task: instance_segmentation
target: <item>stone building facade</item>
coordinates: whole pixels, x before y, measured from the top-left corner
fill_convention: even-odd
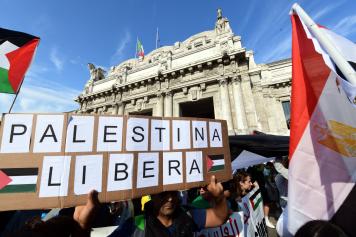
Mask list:
[[[241,37],[234,34],[231,29],[227,18],[223,17],[220,9],[214,30],[202,32],[190,37],[183,42],[177,42],[173,45],[161,47],[138,59],[130,59],[110,68],[107,74],[100,69],[89,63],[90,77],[83,91],[76,99],[80,106],[77,113],[90,113],[127,115],[133,114],[174,117],[184,116],[223,119],[227,121],[229,134],[249,134],[255,130],[271,134],[288,135],[289,131],[287,125],[291,87],[291,60],[287,59],[267,64],[255,64],[253,52],[244,48],[241,42]]]

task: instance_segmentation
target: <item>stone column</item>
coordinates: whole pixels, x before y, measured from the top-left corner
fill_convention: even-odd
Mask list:
[[[121,103],[118,103],[118,110],[117,114],[120,115],[124,115],[124,109],[125,105],[122,101]]]
[[[167,91],[169,92],[166,92],[164,106],[164,116],[167,117],[172,117],[173,115],[172,107],[173,105],[173,95],[171,91]]]
[[[83,105],[84,106],[83,109],[86,110],[87,109],[87,105],[88,101],[86,100],[84,100]]]
[[[157,101],[155,113],[155,116],[163,117],[164,115],[164,97],[163,93],[159,93],[158,95],[157,93]]]
[[[236,127],[238,133],[246,133],[247,131],[247,123],[244,105],[241,88],[241,78],[237,77],[234,77],[232,83],[233,96],[234,100],[234,104],[236,116],[236,120],[235,129]]]
[[[233,131],[233,126],[231,112],[230,101],[229,96],[228,85],[227,86],[228,81],[227,78],[224,78],[219,80],[220,92],[221,105],[222,113],[222,119],[226,120],[227,121],[228,129],[229,131]]]
[[[248,74],[244,74],[246,75],[242,75],[241,88],[242,88],[243,100],[245,102],[245,107],[247,123],[249,131],[256,130],[258,130],[257,121],[257,117],[255,105],[254,98],[251,87],[251,82]]]
[[[276,118],[276,112],[278,111],[275,111],[275,100],[271,95],[267,95],[264,97],[266,101],[269,106],[267,110],[266,109],[267,114],[269,130],[270,133],[275,134],[278,132],[278,128]]]
[[[286,119],[283,108],[282,103],[283,102],[279,99],[275,99],[275,103],[276,113],[278,121],[278,133],[281,134],[288,134],[288,129]]]
[[[114,108],[112,112],[113,115],[117,115],[118,114],[118,110],[119,106],[117,103],[113,105]]]

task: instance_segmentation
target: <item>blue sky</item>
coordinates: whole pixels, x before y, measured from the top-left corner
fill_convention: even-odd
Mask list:
[[[234,33],[242,37],[243,47],[255,51],[255,59],[257,63],[265,63],[290,57],[291,45],[291,28],[290,19],[288,14],[291,6],[295,1],[281,0],[254,0],[242,1],[222,0],[218,1],[208,0],[181,0],[177,1],[157,0],[128,0],[124,1],[114,0],[97,1],[89,0],[63,0],[59,1],[37,0],[0,0],[1,9],[0,20],[0,27],[21,31],[41,37],[41,41],[34,60],[26,75],[24,83],[15,105],[13,112],[62,112],[76,109],[77,105],[73,100],[82,90],[85,83],[89,78],[87,63],[93,63],[104,68],[108,68],[134,56],[136,43],[136,37],[139,37],[144,47],[146,54],[155,48],[156,27],[159,27],[160,41],[161,45],[171,45],[178,41],[183,41],[190,36],[200,32],[213,29],[216,18],[216,9],[221,6],[224,15],[229,19],[231,27]],[[356,42],[356,0],[303,0],[298,2],[315,21]],[[0,93],[0,113],[7,112],[14,96]]]

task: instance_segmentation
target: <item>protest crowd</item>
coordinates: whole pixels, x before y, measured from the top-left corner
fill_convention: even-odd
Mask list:
[[[213,175],[208,186],[181,191],[168,191],[131,200],[107,203],[99,203],[98,194],[95,190],[89,192],[86,205],[56,210],[9,211],[0,213],[1,222],[1,236],[90,236],[93,228],[112,226],[111,232],[108,236],[114,237],[127,236],[208,236],[198,233],[204,229],[222,226],[229,219],[229,215],[243,210],[242,200],[254,187],[261,191],[264,216],[264,227],[258,236],[268,236],[267,227],[272,234],[275,227],[279,236],[289,236],[283,222],[284,217],[282,213],[286,208],[288,200],[288,157],[281,157],[274,161],[249,167],[245,169],[235,170],[232,180],[222,183],[218,182]],[[308,223],[294,236],[327,236],[316,234],[324,232],[333,236],[346,236],[341,229],[331,223],[320,221],[314,223]],[[250,236],[246,230],[244,236]],[[276,225],[272,223],[279,218]],[[218,236],[228,236],[223,234]]]
[[[83,237],[87,236],[134,237],[253,237],[281,236],[312,237],[331,236],[335,237],[356,236],[355,223],[356,214],[355,161],[355,123],[356,88],[346,83],[347,79],[356,79],[356,72],[342,81],[343,73],[334,68],[334,61],[316,53],[323,46],[307,37],[314,37],[314,28],[303,28],[307,23],[297,14],[305,14],[298,5],[294,5],[292,14],[293,36],[293,92],[305,101],[292,104],[291,133],[286,154],[266,157],[248,152],[241,147],[231,145],[228,135],[226,121],[217,120],[165,118],[164,122],[156,117],[81,115],[64,114],[58,115],[6,114],[1,124],[0,175],[0,205],[0,237],[27,237],[62,236]],[[240,149],[248,157],[263,157],[259,162],[241,165],[234,168],[233,162],[242,162],[242,156],[233,153]],[[316,69],[307,72],[298,56],[318,61]],[[17,167],[12,158],[18,161],[30,155],[34,157],[32,166]],[[17,176],[35,176],[34,183]],[[36,48],[39,39],[32,38],[32,51]],[[53,209],[34,209],[43,207],[40,202],[47,202],[45,207],[58,207]],[[332,100],[338,100],[338,106],[330,107]],[[13,180],[26,182],[15,187]],[[17,187],[27,187],[27,190],[15,192]],[[265,134],[276,142],[278,136]],[[85,205],[76,205],[83,202],[83,195],[87,195]],[[304,50],[298,51],[301,44],[307,45]],[[49,145],[41,142],[46,139],[50,140]],[[54,181],[55,171],[60,180]],[[47,150],[61,155],[47,154]],[[7,200],[11,197],[15,199],[19,195],[19,200]],[[305,83],[310,77],[315,81]],[[334,35],[323,28],[324,33]],[[82,140],[77,138],[81,130]]]

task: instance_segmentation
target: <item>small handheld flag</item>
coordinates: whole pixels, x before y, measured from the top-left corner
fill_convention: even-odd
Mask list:
[[[22,83],[25,74],[30,65],[37,46],[38,46],[40,38],[24,33],[0,28],[0,93],[4,93],[17,94]]]

